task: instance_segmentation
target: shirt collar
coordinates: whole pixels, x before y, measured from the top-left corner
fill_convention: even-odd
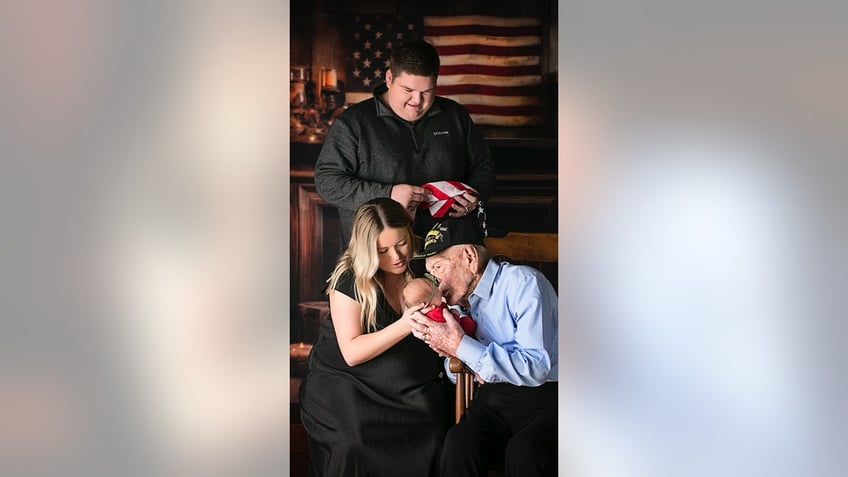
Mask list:
[[[492,289],[500,268],[498,264],[493,260],[489,259],[481,277],[471,295],[469,302],[471,297],[476,297],[483,300],[487,300],[491,297]]]

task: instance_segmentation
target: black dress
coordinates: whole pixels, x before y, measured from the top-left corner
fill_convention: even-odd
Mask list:
[[[354,367],[346,365],[339,348],[331,315],[322,325],[319,337],[310,354],[307,369],[300,388],[301,419],[307,432],[312,465],[317,476],[435,476],[438,471],[438,455],[451,420],[448,389],[442,378],[442,359],[424,343],[410,335],[377,357]],[[400,318],[380,292],[376,317],[379,330]],[[354,298],[353,272],[347,272],[337,281],[336,290]]]

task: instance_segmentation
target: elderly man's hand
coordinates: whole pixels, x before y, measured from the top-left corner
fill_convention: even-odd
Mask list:
[[[413,330],[413,335],[424,341],[435,351],[441,356],[451,357],[455,355],[457,349],[462,339],[465,334],[459,323],[448,309],[443,309],[442,312],[446,322],[442,323],[433,321],[426,316],[419,312],[414,313],[409,316],[410,321],[410,325]]]

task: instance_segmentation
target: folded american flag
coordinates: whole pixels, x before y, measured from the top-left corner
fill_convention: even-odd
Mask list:
[[[420,202],[420,207],[428,208],[432,216],[436,218],[440,218],[450,211],[451,206],[457,201],[453,198],[469,191],[476,195],[477,191],[471,187],[459,181],[437,181],[424,184],[421,186],[429,191],[424,201]]]
[[[542,124],[541,101],[541,87],[542,79],[540,58],[542,54],[541,23],[539,18],[521,17],[516,18],[471,15],[467,16],[436,17],[428,16],[423,18],[424,39],[434,45],[439,53],[441,64],[436,93],[455,100],[467,108],[475,123],[502,126],[526,126]]]

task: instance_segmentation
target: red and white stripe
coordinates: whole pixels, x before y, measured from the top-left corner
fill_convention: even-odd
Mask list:
[[[452,206],[455,202],[454,197],[470,192],[476,195],[477,191],[468,185],[458,181],[446,180],[448,181],[437,181],[428,183],[421,185],[428,191],[424,200],[420,203],[420,207],[427,208],[433,217],[440,218],[450,211]]]
[[[524,126],[542,124],[540,99],[542,78],[540,58],[542,50],[541,43],[541,21],[537,18],[511,18],[470,15],[446,17],[423,17],[424,39],[435,46],[440,55],[441,65],[437,86],[437,94],[457,101],[468,109],[475,123],[502,126]]]

